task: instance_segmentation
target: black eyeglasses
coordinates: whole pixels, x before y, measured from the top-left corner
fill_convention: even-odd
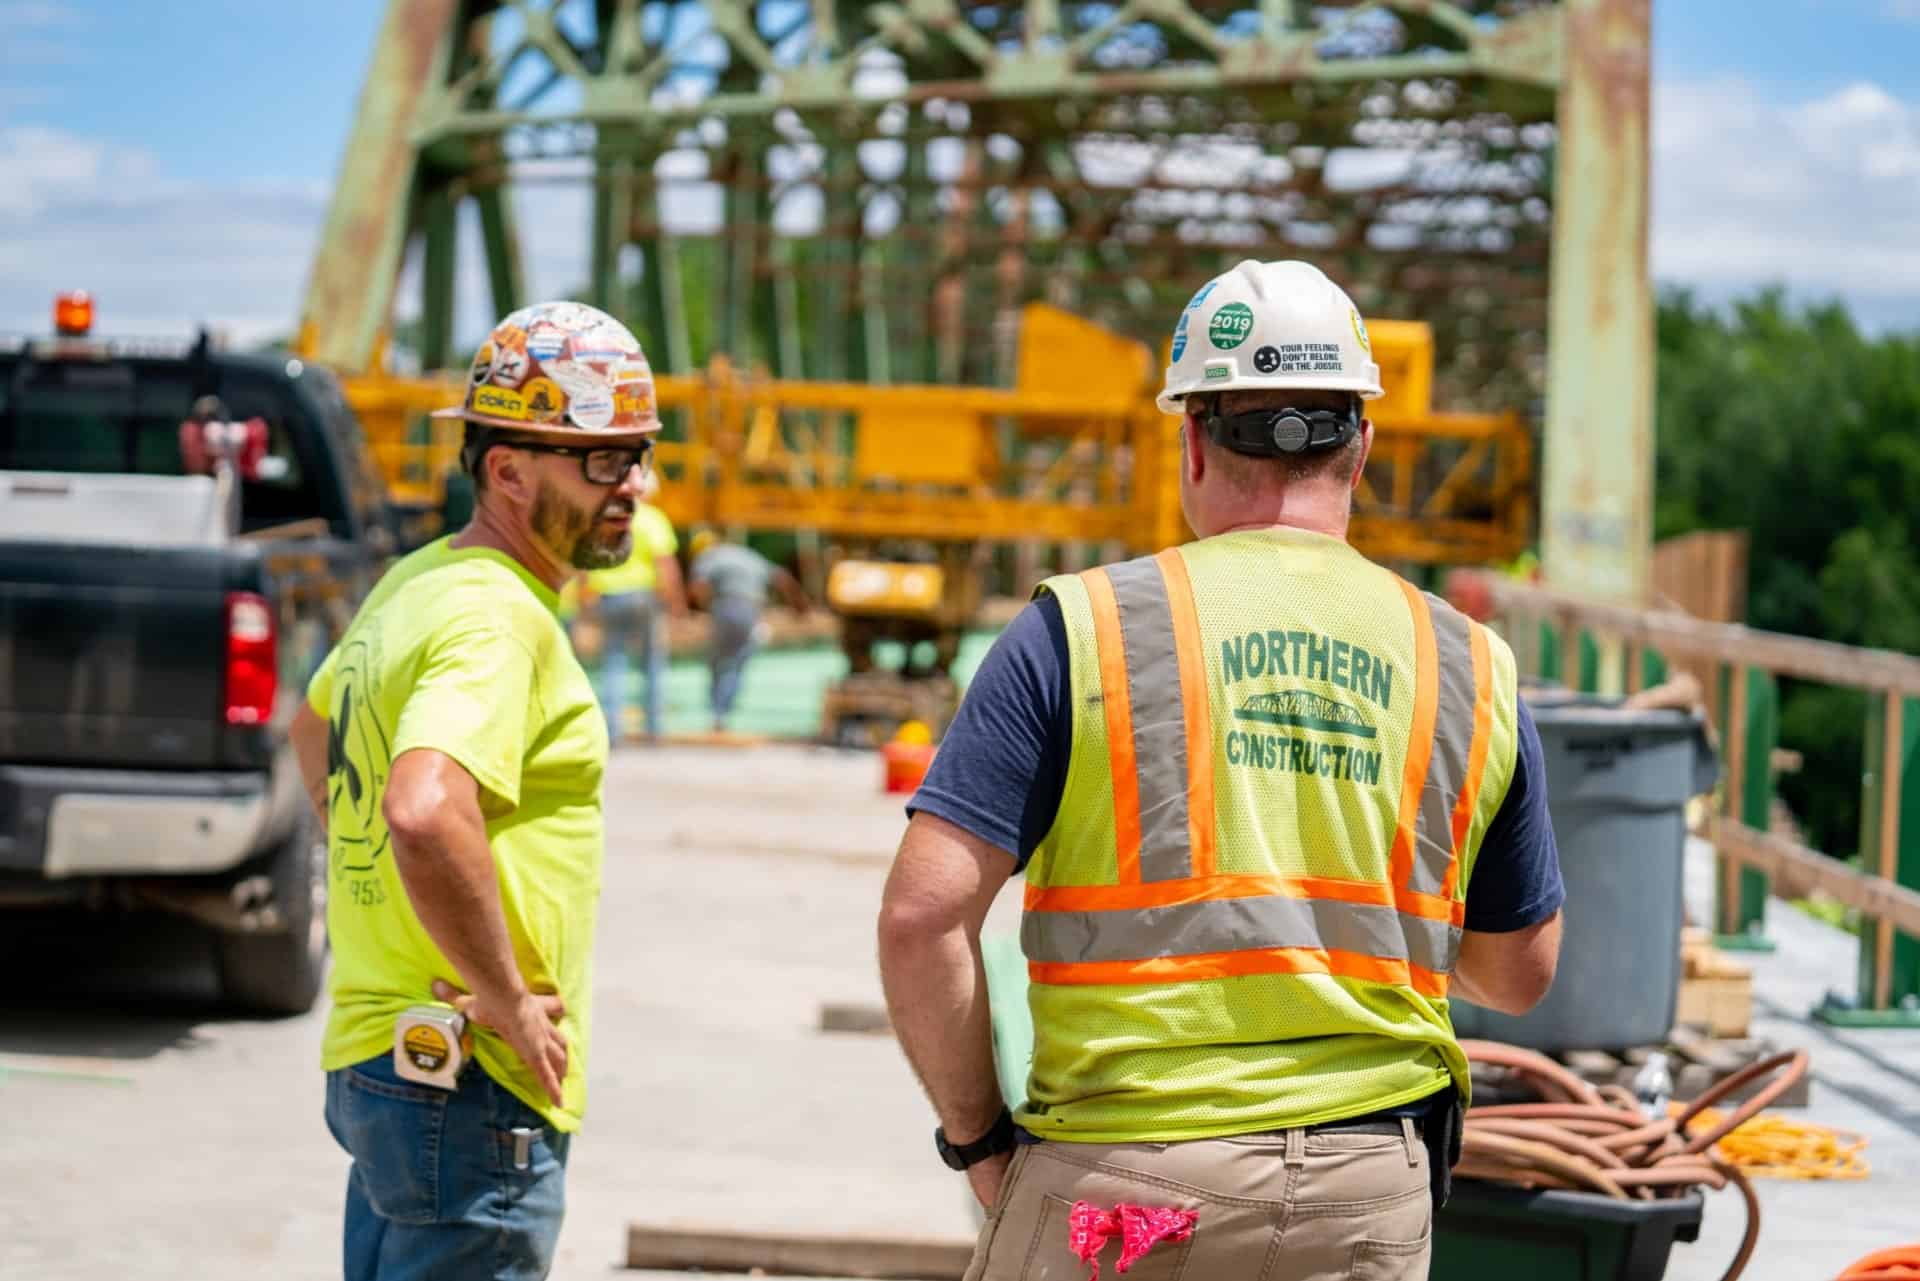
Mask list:
[[[499,446],[562,455],[577,456],[580,460],[584,477],[591,483],[599,485],[616,485],[625,480],[631,468],[640,466],[643,477],[651,473],[653,442],[646,441],[637,446],[605,447],[576,446],[512,438],[493,437],[485,442],[481,454],[486,447]]]

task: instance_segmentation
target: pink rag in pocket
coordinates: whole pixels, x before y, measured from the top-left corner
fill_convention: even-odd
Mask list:
[[[1198,1211],[1120,1203],[1110,1212],[1085,1201],[1078,1201],[1071,1208],[1068,1221],[1069,1247],[1074,1255],[1090,1267],[1089,1281],[1099,1281],[1098,1256],[1107,1241],[1117,1235],[1121,1241],[1121,1253],[1115,1270],[1124,1274],[1162,1240],[1183,1241],[1190,1238],[1198,1219]]]

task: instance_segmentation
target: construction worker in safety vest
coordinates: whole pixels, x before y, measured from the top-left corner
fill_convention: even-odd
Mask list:
[[[1343,290],[1304,262],[1244,262],[1200,288],[1177,320],[1160,407],[1183,416],[1180,500],[1197,541],[1148,557],[1047,580],[985,658],[919,792],[887,885],[879,923],[880,965],[893,1025],[939,1116],[936,1149],[989,1210],[967,1281],[1086,1277],[1088,1264],[1130,1262],[1129,1279],[1423,1278],[1470,1081],[1449,1017],[1450,996],[1519,1014],[1545,995],[1556,967],[1562,890],[1537,733],[1517,696],[1515,660],[1501,639],[1348,546],[1349,509],[1374,435],[1361,403],[1382,393],[1364,321]],[[1025,1099],[1012,1114],[997,1084],[979,929],[1002,885],[1017,870],[1027,877],[1021,925],[1035,1044]]]

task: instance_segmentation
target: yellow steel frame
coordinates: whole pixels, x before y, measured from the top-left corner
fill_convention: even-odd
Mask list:
[[[1026,346],[1039,336],[1054,360],[1021,364],[1054,373],[1021,378],[1025,387],[893,386],[762,379],[716,359],[701,375],[660,378],[656,393],[670,429],[657,454],[664,481],[658,503],[678,525],[707,524],[752,530],[809,530],[849,538],[975,542],[1054,541],[1122,544],[1133,552],[1150,552],[1190,537],[1178,505],[1179,420],[1156,410],[1146,381],[1133,375],[1152,368],[1144,347],[1117,369],[1112,351],[1075,345],[1111,343],[1113,336],[1050,308],[1028,308]],[[1510,558],[1527,546],[1532,526],[1532,441],[1517,415],[1435,413],[1424,406],[1429,354],[1386,349],[1381,333],[1399,333],[1407,346],[1427,342],[1425,326],[1375,327],[1383,368],[1408,370],[1411,387],[1378,403],[1374,452],[1357,496],[1351,539],[1376,560],[1429,563],[1482,563]],[[424,417],[427,411],[459,400],[459,380],[407,380],[375,375],[349,379],[346,390],[396,498],[425,507],[440,504],[445,478],[456,468],[462,425]],[[1077,393],[1058,377],[1061,369],[1076,371]]]

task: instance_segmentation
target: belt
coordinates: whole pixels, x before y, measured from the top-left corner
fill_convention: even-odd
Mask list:
[[[1340,1133],[1351,1134],[1380,1135],[1398,1137],[1403,1133],[1401,1120],[1394,1118],[1371,1118],[1362,1117],[1324,1123],[1308,1127],[1306,1132],[1310,1134]],[[1424,1133],[1424,1118],[1412,1118],[1417,1135]]]

